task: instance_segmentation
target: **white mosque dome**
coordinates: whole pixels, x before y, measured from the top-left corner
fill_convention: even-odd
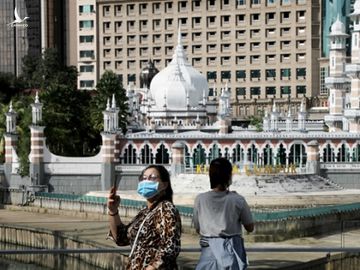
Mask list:
[[[347,36],[345,25],[340,21],[339,16],[338,16],[336,20],[332,25],[331,27],[331,31],[330,36]]]
[[[356,2],[354,4],[354,13],[353,11],[352,15],[356,15],[360,14],[360,0],[356,0]]]
[[[206,77],[190,65],[187,61],[186,55],[181,42],[181,34],[179,30],[178,39],[178,44],[173,55],[172,61],[152,79],[150,86],[150,93],[155,102],[155,107],[160,108],[166,107],[169,109],[186,109],[188,102],[190,107],[198,107],[203,98],[204,92],[207,98],[209,90]]]

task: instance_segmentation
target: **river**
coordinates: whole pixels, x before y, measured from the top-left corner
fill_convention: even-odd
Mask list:
[[[56,269],[61,270],[65,269],[88,270],[98,270],[103,269],[88,264],[78,259],[67,256],[57,255],[0,255],[0,270],[43,270]],[[0,250],[11,250],[25,248],[23,247],[9,244],[1,243],[0,241]],[[40,265],[34,262],[42,262],[45,266]]]

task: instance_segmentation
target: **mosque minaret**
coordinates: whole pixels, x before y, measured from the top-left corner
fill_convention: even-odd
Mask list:
[[[348,35],[345,30],[345,25],[340,21],[338,17],[331,27],[331,32],[329,36],[330,40],[330,47],[329,58],[330,62],[329,75],[330,76],[325,79],[325,83],[329,89],[329,114],[325,116],[325,122],[329,128],[329,132],[335,132],[339,131],[343,129],[343,120],[344,106],[346,91],[349,85],[349,80],[345,73],[346,57],[346,38],[348,38]]]

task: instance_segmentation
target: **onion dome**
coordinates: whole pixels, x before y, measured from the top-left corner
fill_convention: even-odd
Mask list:
[[[207,97],[209,91],[206,77],[194,68],[187,62],[187,58],[181,42],[181,34],[179,30],[178,37],[178,44],[173,55],[172,60],[167,67],[160,71],[152,80],[150,86],[150,92],[155,102],[155,107],[162,108],[166,105],[168,109],[186,109],[188,101],[190,107],[198,107],[200,102],[203,100],[204,90]],[[167,96],[166,100],[167,104],[165,104],[164,96]]]

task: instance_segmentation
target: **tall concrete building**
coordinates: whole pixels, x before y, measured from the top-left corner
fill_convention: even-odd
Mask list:
[[[206,76],[210,87],[210,96],[218,96],[226,83],[231,91],[233,116],[241,119],[261,112],[270,107],[274,99],[282,112],[292,109],[295,114],[304,96],[309,97],[319,95],[320,84],[319,61],[321,54],[321,0],[310,1],[304,0],[184,0],[165,1],[153,0],[134,1],[112,0],[78,0],[76,9],[78,34],[76,43],[78,47],[77,64],[80,72],[79,85],[81,89],[89,89],[95,86],[97,80],[105,70],[110,69],[120,75],[125,86],[131,82],[139,86],[141,71],[151,58],[158,69],[165,68],[170,61],[177,41],[177,31],[181,29],[183,43],[189,62]]]
[[[65,3],[61,0],[2,0],[0,3],[0,72],[8,72],[16,75],[20,75],[22,71],[22,60],[25,55],[36,56],[41,55],[43,49],[48,48],[57,48],[61,56],[61,60],[65,58],[65,17]]]

